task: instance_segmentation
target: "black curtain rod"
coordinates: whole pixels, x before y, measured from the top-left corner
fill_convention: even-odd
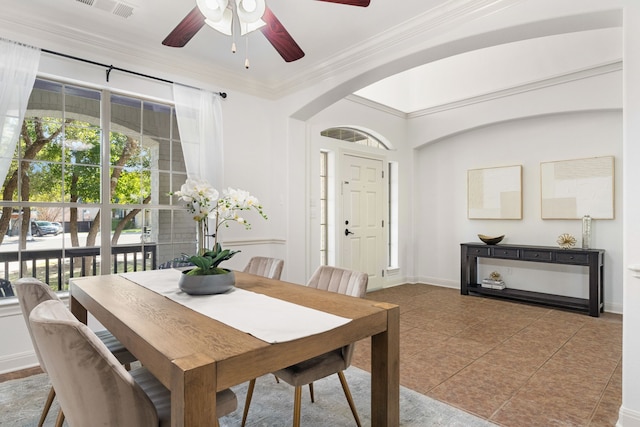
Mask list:
[[[149,75],[144,74],[137,72],[97,62],[57,52],[45,49],[41,49],[41,51],[47,53],[90,64],[106,68],[106,81],[109,82],[110,73],[114,70],[119,71],[162,82],[173,84],[174,82],[172,81]],[[218,92],[218,95],[223,99],[227,97],[227,92]]]

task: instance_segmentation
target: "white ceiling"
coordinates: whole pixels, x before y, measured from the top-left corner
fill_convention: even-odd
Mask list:
[[[287,29],[306,54],[301,60],[286,64],[260,32],[254,32],[249,37],[249,57],[251,65],[249,71],[244,68],[246,46],[244,40],[237,40],[238,53],[231,54],[231,38],[204,26],[184,48],[165,47],[160,43],[168,34],[195,6],[195,0],[2,0],[3,12],[0,16],[0,37],[20,36],[20,41],[69,54],[80,51],[93,51],[95,56],[108,52],[115,58],[147,58],[151,61],[187,71],[196,68],[218,79],[227,80],[232,78],[243,82],[243,86],[277,88],[323,67],[331,67],[337,60],[355,50],[372,38],[379,37],[399,24],[451,1],[447,0],[402,0],[401,8],[390,0],[373,0],[370,6],[365,8],[312,0],[267,0],[268,6]],[[109,11],[117,4],[131,8],[132,14],[127,19]],[[124,68],[127,64],[114,64]]]
[[[607,28],[603,29],[563,34],[551,37],[544,37],[527,40],[517,43],[508,43],[453,56],[394,75],[355,92],[359,96],[405,113],[413,113],[438,106],[567,74],[618,61],[622,58],[622,28]]]
[[[447,31],[455,20],[520,3],[533,7],[541,1],[507,0],[372,0],[370,7],[364,8],[313,0],[267,0],[267,5],[284,25],[306,54],[303,59],[286,64],[260,32],[252,33],[249,38],[250,69],[244,69],[245,41],[237,39],[238,51],[235,55],[230,52],[230,39],[205,25],[184,48],[163,47],[162,40],[195,6],[194,0],[1,0],[3,12],[0,16],[0,37],[15,40],[42,48],[168,79],[179,76],[196,81],[213,81],[220,89],[237,88],[256,95],[275,98],[331,77],[334,70],[343,70],[363,58],[374,58],[378,47],[401,46],[409,31],[427,34],[424,28]],[[619,31],[609,29],[576,35],[566,34],[550,40],[540,39],[495,47],[444,59],[385,80],[359,91],[358,95],[406,113],[519,84],[525,79],[537,80],[559,72],[588,67],[604,58],[621,58]],[[577,51],[585,53],[572,60],[566,53]]]

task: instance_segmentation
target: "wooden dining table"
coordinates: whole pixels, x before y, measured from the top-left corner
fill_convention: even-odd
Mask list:
[[[70,279],[70,306],[73,313],[80,321],[87,322],[88,312],[120,340],[153,375],[171,391],[171,426],[176,427],[198,427],[211,426],[216,418],[215,392],[237,385],[362,339],[371,337],[371,426],[376,427],[393,427],[399,425],[399,306],[310,288],[300,285],[235,271],[237,288],[351,319],[347,324],[321,333],[275,344],[268,343],[195,311],[117,274]]]

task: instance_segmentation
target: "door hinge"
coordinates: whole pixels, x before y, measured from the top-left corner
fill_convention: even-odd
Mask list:
[[[384,220],[382,220],[382,228],[384,228]]]
[[[382,276],[383,278],[385,274],[385,270],[383,268],[382,272]]]
[[[386,171],[382,170],[381,171],[381,176],[384,180],[384,172]]]

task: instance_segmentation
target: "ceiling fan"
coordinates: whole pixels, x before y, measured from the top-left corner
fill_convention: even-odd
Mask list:
[[[265,5],[264,14],[260,17],[264,22],[263,26],[259,28],[262,33],[286,62],[296,61],[305,55],[300,47],[286,29],[269,8]],[[163,45],[173,47],[184,47],[191,39],[207,22],[208,17],[201,11],[200,4],[204,2],[203,0],[198,0],[198,4],[186,16],[169,34],[162,42]],[[220,15],[224,12],[231,16],[233,4],[237,3],[239,12],[246,0],[217,0],[213,2],[226,6],[221,9]],[[371,0],[316,0],[320,1],[363,7],[369,6]],[[214,27],[220,31],[230,35],[231,27],[232,24],[230,20],[227,24],[227,31]],[[251,30],[242,29],[243,34]]]

